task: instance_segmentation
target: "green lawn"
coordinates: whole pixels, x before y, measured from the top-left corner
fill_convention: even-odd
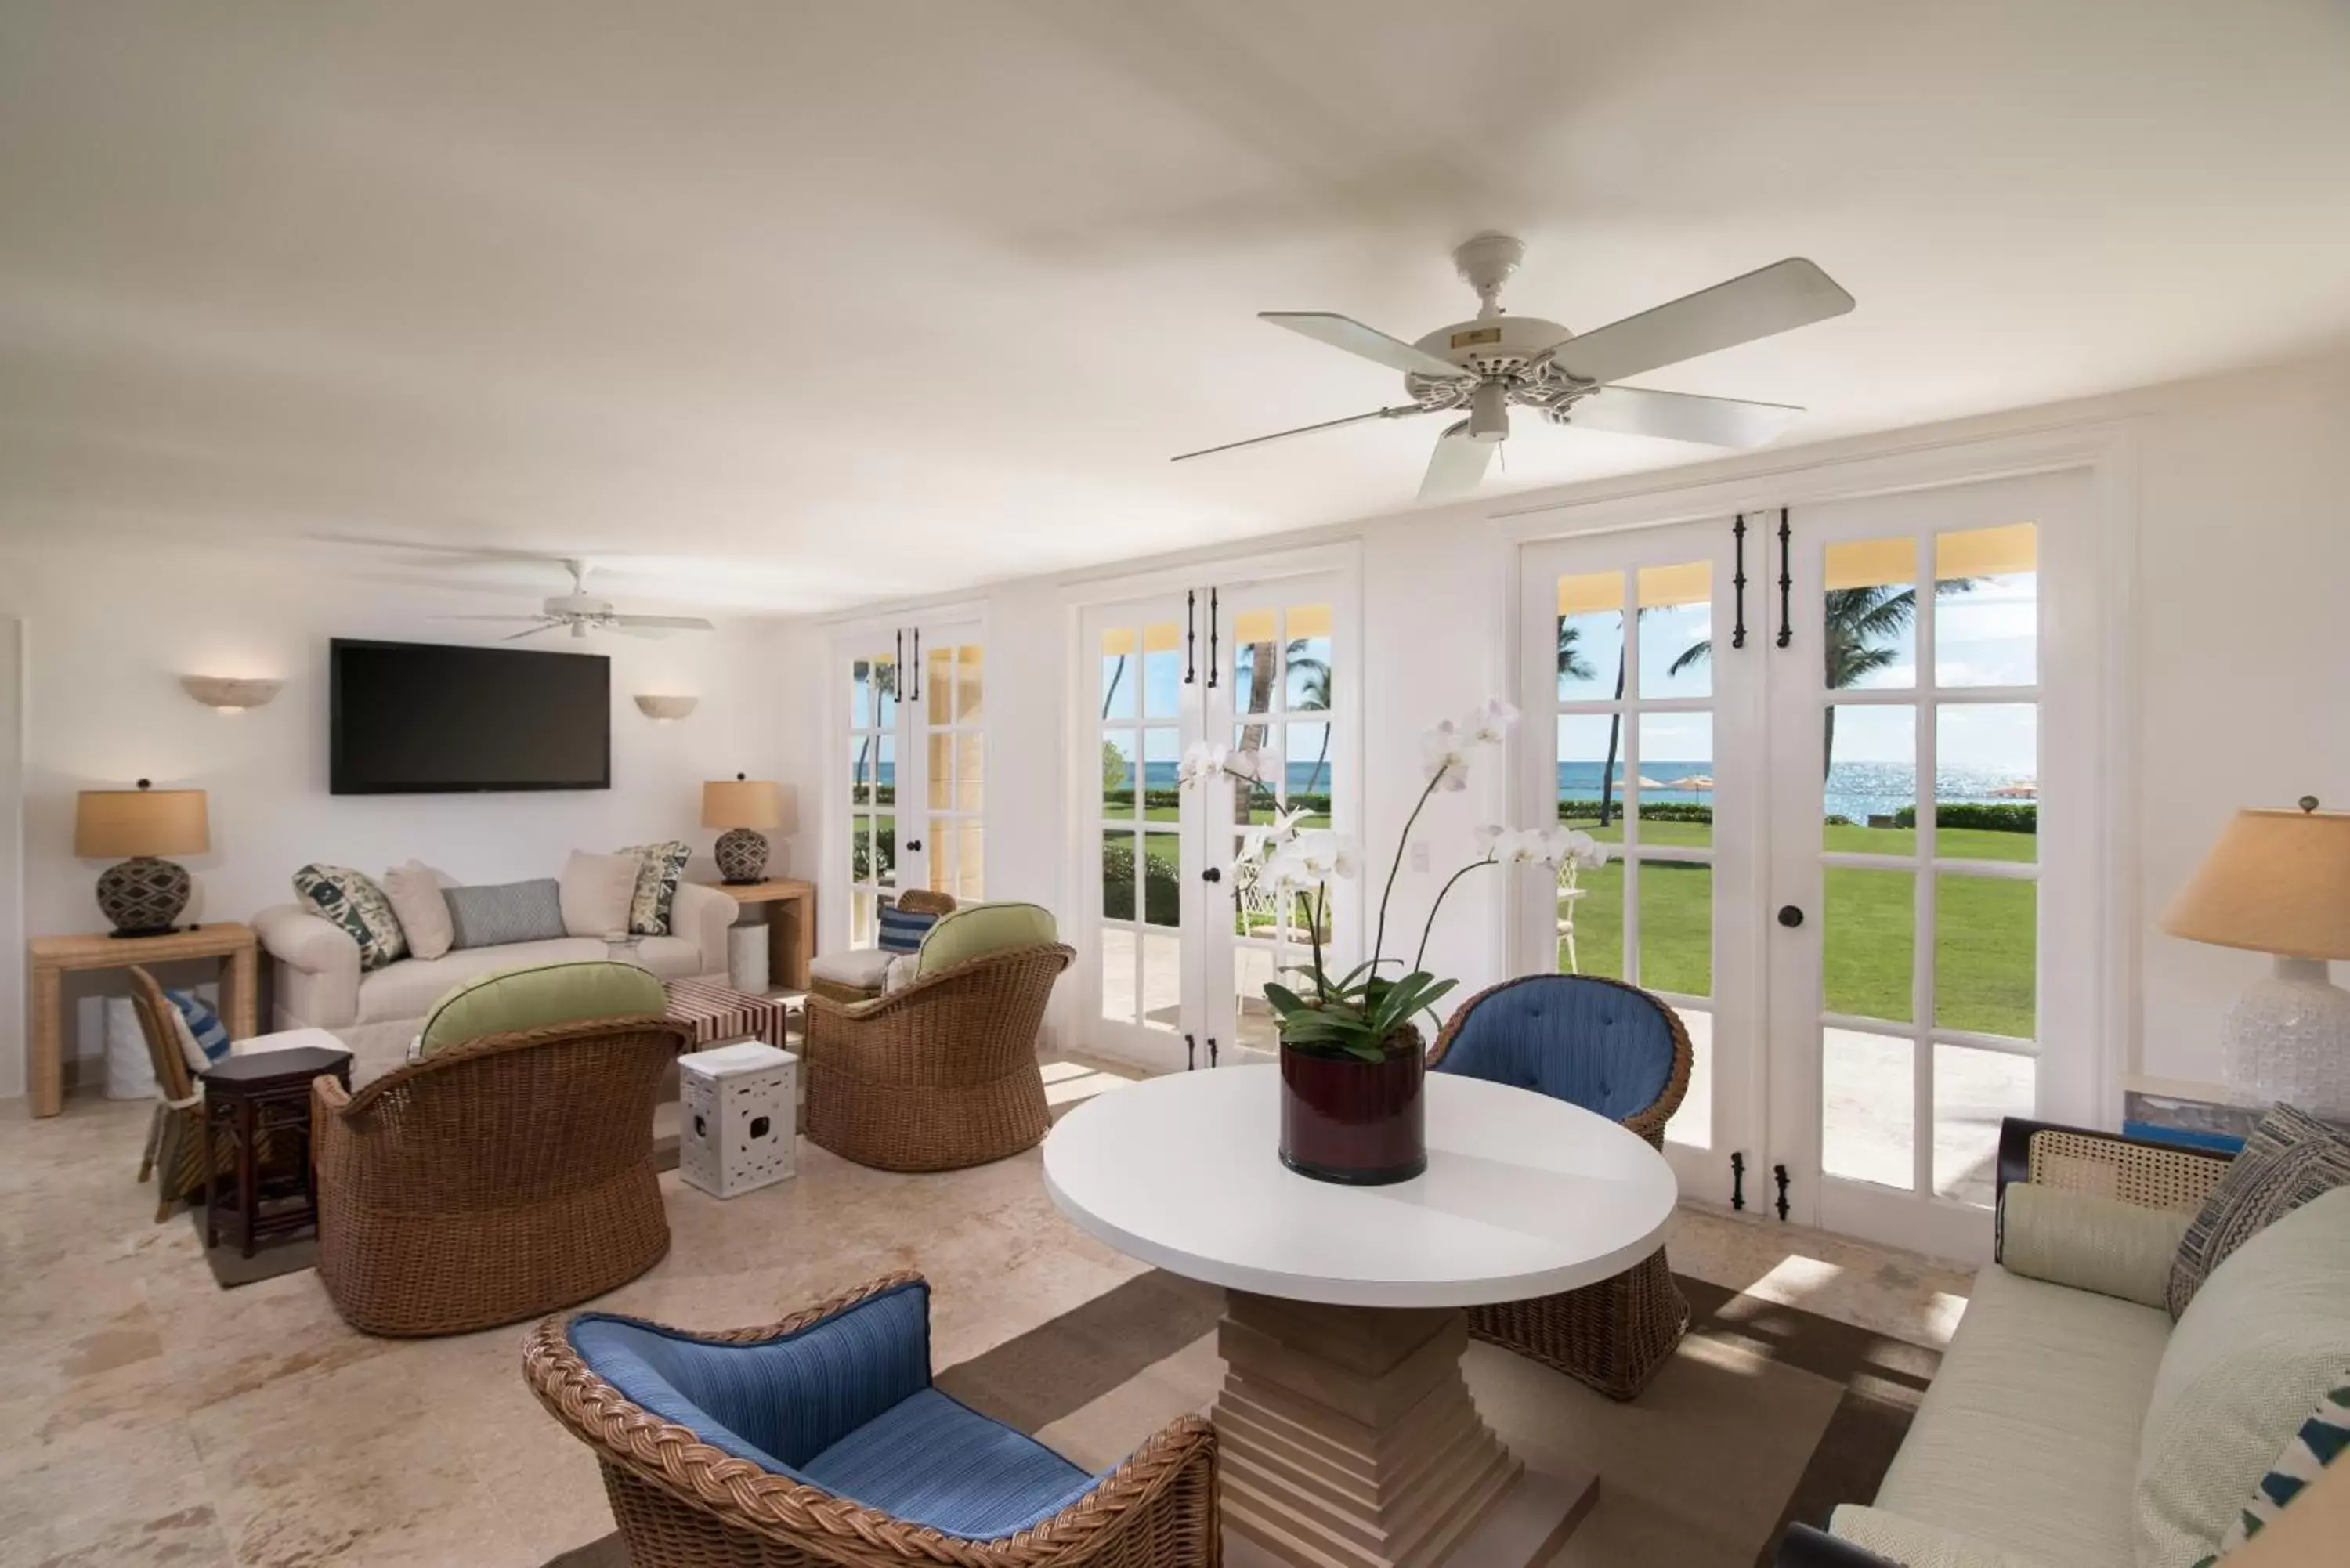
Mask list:
[[[1938,878],[1936,962],[1937,1024],[1955,1029],[2030,1038],[2034,1029],[2035,886],[2032,883],[1952,873]],[[1624,867],[1613,860],[1580,879],[1586,896],[1574,903],[1576,947],[1583,972],[1630,978],[1655,989],[1700,996],[1711,993],[1711,867],[1644,861],[1639,873],[1641,974],[1624,976],[1623,940]],[[1899,1022],[1911,1020],[1915,873],[1831,867],[1826,870],[1824,954],[1825,1006],[1834,1012]],[[1938,835],[1943,858],[2032,860],[2036,844],[2032,835],[1944,828]],[[1840,851],[1906,854],[1914,850],[1915,831],[1830,826],[1825,846]],[[1644,845],[1700,845],[1710,841],[1707,824],[1643,821],[1639,835]],[[1583,825],[1596,836],[1620,844],[1621,823],[1603,831]]]

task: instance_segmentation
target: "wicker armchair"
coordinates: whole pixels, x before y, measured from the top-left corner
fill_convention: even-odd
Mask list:
[[[882,993],[889,961],[897,955],[879,947],[819,956],[813,963],[808,984],[809,993],[846,1003],[874,1000]],[[952,895],[913,887],[899,893],[883,906],[907,913],[929,915],[935,919],[953,912],[959,905]]]
[[[1544,974],[1508,981],[1472,996],[1453,1016],[1430,1050],[1430,1067],[1535,1090],[1611,1116],[1660,1149],[1666,1124],[1685,1096],[1693,1059],[1686,1028],[1672,1009],[1650,993],[1621,981],[1596,976]],[[1632,1399],[1670,1357],[1687,1328],[1690,1312],[1661,1248],[1633,1268],[1593,1285],[1535,1300],[1471,1308],[1471,1333],[1558,1369],[1617,1400]]]
[[[1189,1415],[1168,1426],[1112,1470],[1092,1478],[1041,1445],[962,1407],[930,1387],[928,1287],[918,1273],[882,1277],[771,1326],[702,1334],[592,1312],[541,1324],[525,1341],[524,1375],[543,1406],[597,1454],[616,1521],[635,1568],[1218,1568],[1221,1561],[1214,1430],[1205,1419]]]
[[[448,1334],[511,1323],[579,1303],[638,1276],[665,1255],[670,1239],[653,1158],[652,1119],[662,1074],[689,1042],[685,1029],[659,1018],[637,1017],[568,1023],[480,1038],[398,1069],[352,1093],[325,1076],[314,1082],[313,1119],[320,1212],[318,1271],[338,1310],[356,1329],[384,1335]]]
[[[1002,950],[939,971],[874,1002],[848,1006],[816,994],[809,998],[803,1054],[807,1085],[807,1136],[811,1141],[861,1165],[899,1171],[941,1171],[991,1162],[1025,1150],[1042,1140],[1050,1125],[1035,1044],[1055,981],[1076,956],[1070,946],[1052,942]]]

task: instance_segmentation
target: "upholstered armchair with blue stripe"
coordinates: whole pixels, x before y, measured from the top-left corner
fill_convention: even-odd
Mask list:
[[[1661,1149],[1664,1128],[1686,1093],[1693,1055],[1685,1026],[1670,1006],[1640,988],[1600,976],[1544,973],[1505,981],[1471,997],[1454,1015],[1431,1048],[1429,1067],[1548,1095],[1614,1119]],[[1535,1300],[1471,1309],[1471,1333],[1553,1366],[1619,1400],[1634,1397],[1669,1360],[1686,1329],[1690,1312],[1660,1250],[1622,1274],[1581,1289]]]
[[[1029,1437],[965,1407],[931,1383],[928,1283],[910,1272],[886,1276],[769,1327],[701,1334],[614,1314],[587,1312],[541,1324],[525,1344],[525,1375],[542,1403],[598,1455],[617,1522],[636,1568],[730,1568],[751,1565],[964,1563],[972,1567],[1211,1568],[1220,1562],[1213,1429],[1196,1416],[1178,1419],[1112,1469],[1091,1475]]]

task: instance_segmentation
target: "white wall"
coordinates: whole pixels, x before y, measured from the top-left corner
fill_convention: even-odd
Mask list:
[[[2350,807],[2350,661],[2341,632],[2350,580],[2350,358],[1728,461],[1679,471],[1389,517],[1258,544],[1258,550],[1343,539],[1360,541],[1366,625],[1366,825],[1375,863],[1384,864],[1417,792],[1420,728],[1489,694],[1511,692],[1511,591],[1518,541],[1544,526],[1526,514],[1592,499],[1650,497],[1659,518],[1673,516],[1676,493],[1717,482],[1753,479],[1762,493],[1822,471],[1939,447],[1964,457],[1970,445],[2063,428],[2117,425],[2127,432],[2111,594],[2114,610],[2132,614],[2140,654],[2116,721],[2137,738],[2106,814],[2137,827],[2121,854],[2136,860],[2137,907],[2120,910],[2113,982],[2123,1004],[2123,1072],[2206,1084],[2217,1078],[2216,1022],[2229,999],[2266,961],[2162,937],[2154,919],[2239,804],[2282,804],[2307,792]],[[1075,598],[1086,577],[1005,584],[979,596],[988,617],[990,894],[1048,902],[1071,920],[1077,889],[1061,872],[1069,803],[1063,748]],[[799,623],[788,631],[785,767],[804,799],[800,865],[815,866],[827,769],[828,624]],[[1492,766],[1470,794],[1440,797],[1419,836],[1430,843],[1432,871],[1403,874],[1393,922],[1415,929],[1444,871],[1468,853],[1472,825],[1507,815],[1500,768]],[[1505,975],[1503,914],[1498,884],[1455,895],[1431,950],[1431,965],[1461,978],[1464,992]],[[1178,564],[1201,583],[1215,580],[1214,563],[1254,552],[1233,547],[1122,566],[1118,576]],[[845,914],[836,899],[824,909],[829,940],[839,941]]]
[[[556,875],[570,848],[608,849],[650,838],[681,837],[706,851],[712,836],[699,826],[699,784],[740,771],[773,775],[777,722],[764,670],[777,628],[754,624],[657,642],[604,636],[585,646],[613,657],[613,787],[608,791],[461,795],[333,796],[328,793],[328,641],[336,635],[463,642],[466,630],[426,617],[484,607],[410,587],[275,572],[265,560],[124,559],[120,554],[0,546],[0,617],[22,616],[28,639],[23,882],[26,932],[36,935],[103,929],[92,890],[101,866],[71,854],[76,792],[86,787],[125,787],[138,778],[207,790],[213,848],[185,860],[197,884],[189,919],[236,920],[291,898],[289,873],[310,859],[374,870],[414,856],[465,882]],[[177,684],[182,673],[280,677],[286,687],[269,706],[230,717],[197,705]],[[21,1007],[10,1007],[0,1028],[0,1096],[19,1092]],[[657,725],[634,707],[639,692],[693,693],[701,705],[686,721]],[[78,1054],[95,1055],[101,1043],[84,1026]],[[106,981],[78,982],[84,996]]]

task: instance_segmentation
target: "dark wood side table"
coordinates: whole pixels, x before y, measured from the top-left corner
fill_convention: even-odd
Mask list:
[[[321,1075],[333,1075],[348,1090],[352,1056],[348,1051],[300,1046],[229,1058],[200,1074],[204,1096],[206,1247],[219,1245],[219,1224],[224,1213],[237,1220],[244,1258],[253,1258],[258,1240],[314,1228],[318,1213],[309,1144],[311,1083]],[[234,1151],[233,1177],[224,1174],[214,1138],[227,1137]],[[270,1171],[261,1168],[265,1143],[272,1158]],[[222,1190],[233,1179],[234,1192]]]

